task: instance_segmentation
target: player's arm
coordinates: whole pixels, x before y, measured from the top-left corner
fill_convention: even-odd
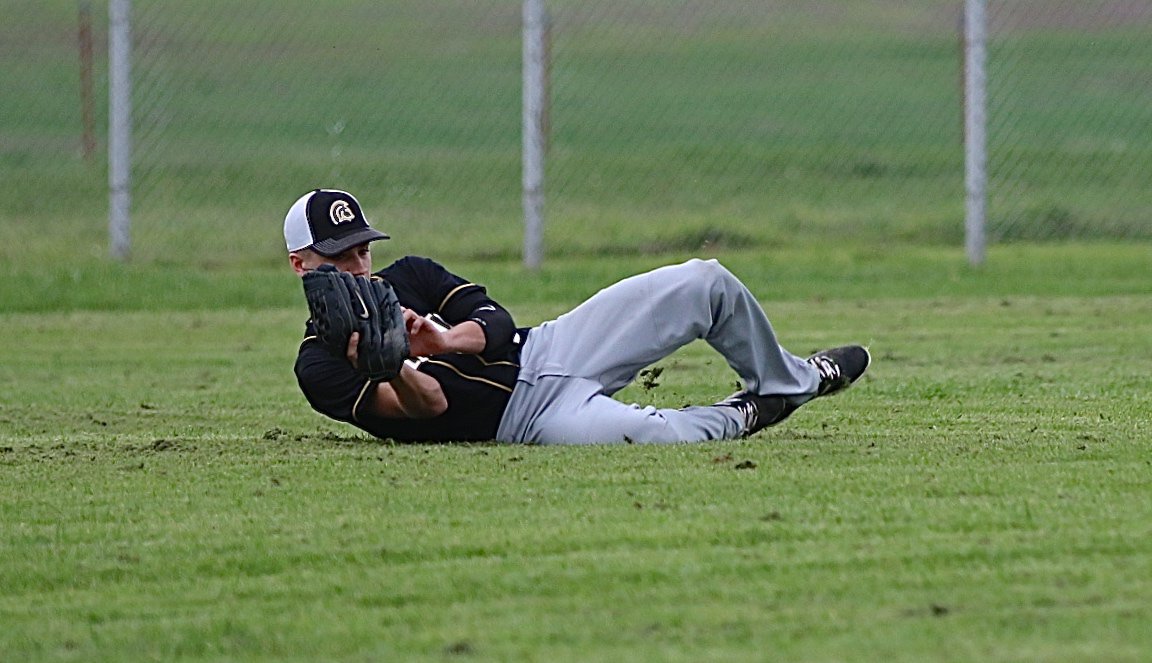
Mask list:
[[[469,343],[470,353],[500,358],[512,344],[516,328],[512,317],[508,311],[487,296],[486,291],[480,286],[469,284],[445,301],[440,310],[441,315],[453,325],[452,330],[460,329],[461,342]]]
[[[437,325],[430,320],[406,308],[403,313],[409,337],[410,353],[413,357],[423,357],[447,353],[480,354],[485,350],[487,339],[483,328],[477,321],[467,320],[446,330]]]
[[[419,419],[437,417],[447,410],[447,400],[439,383],[432,377],[416,370],[406,364],[398,377],[389,382],[376,384],[374,397],[366,406],[377,416],[388,418],[398,418]]]
[[[429,334],[425,339],[415,340],[410,332],[410,340],[423,346],[423,350],[412,349],[413,356],[425,356],[453,352],[500,358],[504,356],[513,343],[516,327],[509,312],[489,297],[484,287],[454,274],[430,259],[409,256],[380,272],[383,277],[407,287],[397,287],[422,300],[412,299],[411,307],[423,313],[435,313],[452,327],[446,338]]]
[[[448,406],[447,399],[439,382],[429,375],[419,372],[406,363],[402,367],[399,375],[391,381],[374,384],[374,389],[365,405],[371,412],[380,417],[418,419],[435,417],[444,413]],[[357,365],[357,354],[358,334],[354,332],[349,340],[347,357],[353,366]]]

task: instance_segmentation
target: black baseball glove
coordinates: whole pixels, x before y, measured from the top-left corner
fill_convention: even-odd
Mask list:
[[[378,277],[365,278],[342,272],[328,264],[303,274],[303,287],[318,340],[337,356],[345,358],[350,334],[359,332],[357,351],[357,368],[360,373],[373,380],[390,380],[396,377],[409,353],[409,342],[400,305],[392,286]]]

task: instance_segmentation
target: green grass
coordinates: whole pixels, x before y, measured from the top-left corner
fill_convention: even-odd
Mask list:
[[[191,273],[152,269],[94,268],[56,289],[82,293],[40,306],[16,296],[28,278],[7,278],[3,297],[25,302],[0,316],[8,335],[0,346],[0,605],[0,651],[10,660],[879,660],[1140,660],[1152,644],[1152,525],[1150,454],[1152,295],[1147,248],[1102,246],[997,249],[985,271],[968,270],[961,255],[939,251],[724,253],[719,256],[761,294],[785,345],[799,353],[844,341],[869,343],[876,363],[861,384],[841,396],[810,404],[785,424],[746,441],[664,447],[555,448],[493,445],[390,445],[312,414],[295,388],[290,370],[304,311],[294,278],[283,265],[241,273],[206,268],[184,291],[173,287]],[[504,262],[451,265],[481,276],[525,324],[553,316],[625,271],[660,259],[569,260],[533,277]],[[672,406],[728,395],[733,377],[708,347],[696,344],[665,360],[657,384],[634,384],[621,398]],[[130,282],[147,294],[140,298],[121,296]],[[107,299],[86,307],[83,294]]]

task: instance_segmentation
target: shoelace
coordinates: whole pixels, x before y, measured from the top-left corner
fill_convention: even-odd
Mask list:
[[[750,400],[742,399],[735,395],[717,404],[734,408],[742,415],[745,421],[744,427],[746,431],[753,427],[759,415],[758,409],[755,403]]]
[[[821,355],[811,357],[808,361],[818,370],[822,382],[829,382],[841,378],[841,371],[840,367],[836,362],[829,358]]]
[[[750,400],[736,406],[736,409],[742,413],[745,419],[744,429],[746,431],[752,428],[756,421],[758,416],[758,409],[755,404],[755,403]]]

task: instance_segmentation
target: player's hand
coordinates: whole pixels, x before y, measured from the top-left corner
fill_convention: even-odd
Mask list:
[[[420,357],[447,353],[453,351],[446,336],[432,322],[409,309],[405,308],[403,312],[404,320],[409,337],[410,357]]]
[[[353,367],[358,369],[358,352],[359,332],[352,332],[349,338],[346,353],[346,357]]]

